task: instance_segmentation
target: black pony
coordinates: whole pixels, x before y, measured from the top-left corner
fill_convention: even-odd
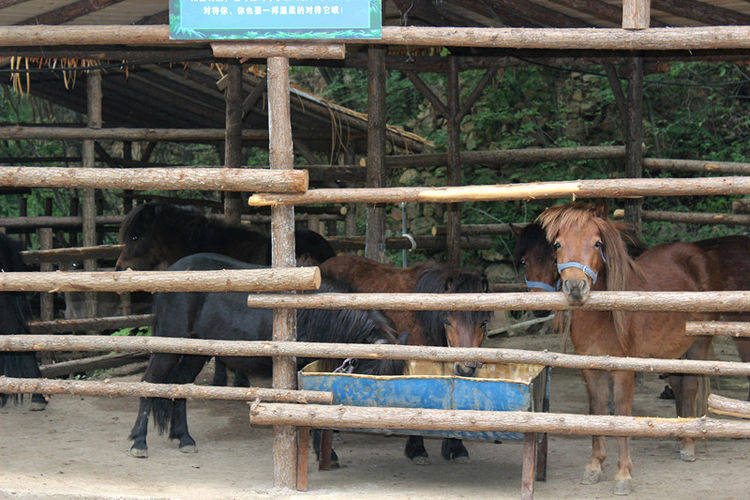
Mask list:
[[[13,334],[28,334],[26,319],[30,313],[29,305],[25,294],[18,292],[1,292],[0,297],[0,334],[8,335]],[[20,378],[42,378],[35,352],[0,352],[0,376]],[[0,272],[19,272],[25,270],[20,254],[20,244],[0,232]],[[43,394],[33,394],[30,410],[37,411],[44,410],[47,404]],[[0,408],[7,403],[8,394],[0,394]],[[14,395],[10,397],[17,402],[18,396]]]
[[[271,265],[271,241],[269,237],[242,225],[232,224],[215,217],[208,217],[196,210],[163,203],[150,202],[136,206],[125,218],[120,228],[119,240],[124,247],[116,263],[116,270],[128,269],[141,270],[165,269],[184,256],[200,253],[216,253],[228,256],[247,263],[265,266]],[[336,255],[331,246],[321,235],[309,230],[299,230],[294,233],[297,263],[318,264]]]
[[[193,292],[189,293],[155,293],[155,310],[154,335],[162,337],[182,337],[224,340],[270,340],[272,336],[273,314],[271,309],[252,309],[247,307],[247,292],[214,293]],[[297,333],[299,341],[353,343],[397,343],[395,333],[384,316],[376,311],[342,310],[297,310]],[[130,453],[137,457],[147,457],[146,437],[149,414],[152,410],[157,429],[162,433],[170,422],[170,439],[179,439],[179,449],[184,452],[195,452],[195,442],[188,432],[185,399],[172,401],[155,398],[141,398],[138,415],[130,437],[134,441]],[[210,357],[204,356],[168,354],[152,354],[143,381],[157,383],[192,383]],[[253,269],[261,267],[248,264],[218,254],[197,254],[181,259],[168,269],[174,271],[232,269]],[[222,357],[228,368],[245,373],[270,373],[271,359],[266,357]],[[355,372],[373,374],[403,374],[404,362],[395,360],[358,360]],[[320,292],[347,292],[351,291],[333,282],[324,280]],[[312,360],[298,359],[298,365],[302,366]]]
[[[225,255],[247,263],[265,266],[271,265],[271,241],[269,237],[242,225],[232,224],[215,217],[208,217],[197,210],[164,203],[151,202],[139,205],[129,212],[120,227],[119,240],[124,247],[116,263],[116,270],[128,269],[142,270],[165,269],[184,256],[200,253],[215,253]],[[321,235],[309,230],[299,230],[295,232],[296,264],[317,265],[335,255],[331,246]],[[213,385],[222,386],[227,385],[227,372],[223,362],[217,362]],[[235,375],[235,386],[247,386],[248,382],[239,374]]]

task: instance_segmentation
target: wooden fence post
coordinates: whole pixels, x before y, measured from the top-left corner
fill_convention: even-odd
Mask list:
[[[242,65],[238,63],[233,63],[229,66],[225,96],[226,109],[225,118],[225,128],[224,167],[229,168],[237,168],[241,166],[242,158]],[[226,221],[235,224],[240,224],[242,206],[241,193],[233,192],[224,192],[224,213]]]
[[[383,187],[385,183],[385,143],[386,121],[385,110],[386,48],[371,46],[368,50],[368,123],[367,127],[368,147],[366,168],[367,172],[366,187]],[[382,205],[367,204],[365,257],[382,263],[385,258],[385,210]]]
[[[102,128],[102,77],[100,71],[95,70],[87,73],[86,85],[87,107],[87,127],[92,128]],[[95,216],[96,218],[95,189],[88,188],[82,190],[81,202],[82,210],[82,246],[95,246],[97,242]],[[82,146],[82,167],[91,168],[95,167],[95,153],[94,140],[84,140]],[[95,317],[97,312],[97,295],[88,291],[85,295],[85,311],[86,317]],[[85,259],[83,268],[88,271],[94,271],[97,267],[97,259]]]
[[[447,140],[448,172],[448,186],[460,186],[462,181],[460,150],[460,128],[458,71],[455,57],[449,57],[449,70],[447,74],[446,97],[448,114],[447,119]],[[446,236],[447,258],[448,263],[453,266],[460,266],[461,212],[461,203],[451,203],[447,205],[446,222]]]
[[[629,107],[626,146],[626,176],[632,178],[641,178],[643,174],[643,118],[643,55],[635,55],[631,60],[628,87],[628,101]],[[642,199],[630,199],[625,201],[625,221],[632,225],[638,235],[642,232]]]
[[[289,85],[289,62],[287,58],[274,57],[267,60],[268,87],[269,153],[271,169],[293,169],[293,148],[291,128]],[[274,426],[273,454],[274,484],[278,487],[294,489],[297,484],[297,445],[295,428],[288,426]],[[272,208],[271,236],[272,240],[272,266],[277,267],[295,267],[294,206],[277,206]],[[296,389],[296,357],[273,357],[273,387],[279,389]],[[273,319],[273,340],[296,340],[296,310],[275,309]]]

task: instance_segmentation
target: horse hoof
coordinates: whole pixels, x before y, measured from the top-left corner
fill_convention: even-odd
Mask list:
[[[586,485],[591,485],[595,484],[599,482],[601,477],[601,471],[594,471],[584,470],[584,473],[580,483]]]
[[[183,453],[197,453],[197,446],[193,445],[187,445],[179,448],[179,451]]]
[[[413,458],[412,459],[413,463],[417,465],[424,466],[432,464],[428,456],[418,456]]]
[[[131,448],[130,451],[131,456],[138,458],[148,458],[148,450],[146,449]]]
[[[625,479],[627,480],[617,481],[613,490],[614,495],[625,496],[631,494],[633,489],[632,484],[632,479]]]
[[[458,456],[453,459],[453,461],[456,463],[462,464],[466,464],[470,463],[470,458],[467,456]]]
[[[29,410],[32,411],[43,411],[45,410],[47,406],[47,402],[31,402]]]
[[[696,461],[696,457],[695,452],[694,450],[680,450],[680,460],[684,461],[685,462],[692,462]]]

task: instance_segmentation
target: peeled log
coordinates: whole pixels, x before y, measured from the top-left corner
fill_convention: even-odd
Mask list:
[[[320,270],[316,267],[298,267],[283,269],[224,270],[216,271],[134,271],[130,270],[119,272],[0,272],[0,291],[45,292],[70,292],[74,291],[95,292],[111,291],[116,292],[219,292],[313,290],[319,288],[321,281]]]
[[[664,418],[563,414],[517,411],[499,411],[447,410],[414,408],[302,405],[263,403],[253,406],[250,413],[250,425],[275,425],[308,426],[322,428],[359,428],[464,431],[486,432],[499,431],[546,433],[569,435],[586,435],[643,437],[742,438],[750,437],[750,423],[711,419],[706,417],[696,418]]]
[[[717,414],[731,416],[741,418],[750,419],[750,402],[723,397],[715,394],[710,394],[708,398],[708,406],[710,411]]]
[[[212,42],[211,46],[214,57],[225,58],[258,59],[256,58],[282,57],[300,59],[345,59],[345,47],[343,43],[287,42]]]
[[[115,397],[154,397],[172,399],[214,399],[252,401],[256,400],[298,403],[317,403],[328,404],[332,403],[332,393],[323,391],[284,390],[261,388],[249,388],[202,386],[191,384],[159,384],[139,382],[87,381],[35,379],[0,377],[0,393],[13,394],[62,394]]]
[[[750,194],[750,177],[711,177],[675,179],[650,178],[588,180],[545,182],[518,184],[461,186],[436,188],[419,187],[363,188],[322,189],[309,190],[303,194],[254,194],[249,199],[250,206],[292,205],[318,203],[351,203],[356,202],[375,203],[425,202],[446,203],[461,202],[542,199],[571,197],[576,198],[626,198],[646,196],[677,196]]]
[[[13,167],[0,167],[0,185],[6,186],[46,188],[85,188],[108,189],[149,190],[181,190],[258,191],[282,193],[295,193],[306,192],[308,185],[308,173],[304,170],[292,170],[282,171],[265,169],[227,168],[141,168],[137,169],[103,168],[14,167]]]
[[[702,322],[686,322],[686,335],[723,335],[735,337],[750,337],[750,322],[730,321],[723,322],[719,321],[706,321]]]

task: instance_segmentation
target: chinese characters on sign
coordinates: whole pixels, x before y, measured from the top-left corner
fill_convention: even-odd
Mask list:
[[[170,37],[174,39],[290,39],[380,38],[381,18],[381,0],[170,0]]]

